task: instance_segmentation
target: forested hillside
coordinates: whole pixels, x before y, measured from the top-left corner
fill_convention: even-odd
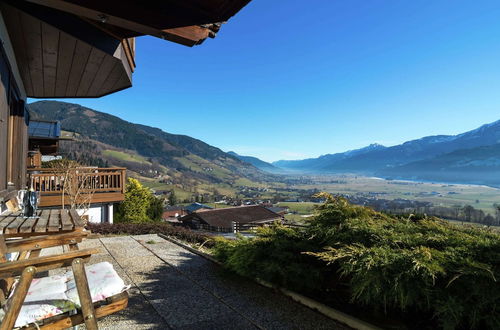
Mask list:
[[[276,167],[270,163],[264,161],[256,157],[240,155],[232,151],[230,151],[227,153],[233,156],[234,156],[243,161],[253,165],[254,166],[264,171],[272,173],[281,173],[284,171],[277,167]]]
[[[72,158],[83,160],[91,165],[102,166],[107,165],[124,166],[142,177],[156,180],[165,185],[181,186],[185,190],[194,190],[201,185],[210,184],[234,185],[240,180],[259,181],[271,179],[270,175],[262,172],[253,166],[217,148],[189,136],[170,134],[156,128],[131,123],[114,116],[75,104],[52,101],[41,101],[30,104],[30,111],[32,119],[57,120],[61,122],[62,129],[73,137],[74,141],[64,141],[61,145],[61,152]]]

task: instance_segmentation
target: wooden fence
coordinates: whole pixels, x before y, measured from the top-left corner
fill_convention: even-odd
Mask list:
[[[69,170],[64,172],[57,169],[43,169],[30,169],[28,172],[30,181],[28,186],[33,188],[40,193],[40,207],[61,206],[63,192],[67,193],[69,185],[73,189],[77,186],[81,193],[92,194],[92,199],[91,203],[99,203],[118,202],[124,199],[125,188],[126,168],[78,168]]]

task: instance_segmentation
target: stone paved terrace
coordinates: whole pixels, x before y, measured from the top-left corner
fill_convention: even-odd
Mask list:
[[[97,247],[101,249],[101,253],[92,257],[90,263],[105,261],[111,262],[127,284],[131,284],[129,304],[126,310],[99,320],[100,329],[283,329],[348,329],[348,328],[271,290],[248,280],[229,273],[217,265],[205,259],[155,235],[140,235],[89,239],[80,244],[80,248]],[[57,251],[45,251],[44,254],[51,254]]]

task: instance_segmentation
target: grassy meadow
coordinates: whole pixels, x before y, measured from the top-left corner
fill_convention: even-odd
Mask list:
[[[105,150],[101,153],[105,156],[121,160],[123,161],[134,162],[138,163],[151,165],[151,163],[144,157],[137,154],[128,153],[120,151],[114,150]]]
[[[288,207],[290,211],[296,213],[300,215],[308,215],[313,213],[315,207],[321,204],[309,202],[281,202],[277,205],[280,207]]]
[[[359,176],[340,175],[336,176],[318,178],[314,184],[306,185],[299,185],[295,188],[304,189],[317,189],[331,193],[352,195],[361,194],[382,199],[386,199],[391,200],[400,198],[404,199],[430,202],[437,206],[471,205],[475,208],[489,213],[493,213],[493,204],[500,203],[500,189],[484,186],[474,185],[431,183],[391,180]]]

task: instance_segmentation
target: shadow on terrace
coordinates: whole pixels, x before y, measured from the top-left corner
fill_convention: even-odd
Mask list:
[[[91,262],[106,260],[111,261],[125,281],[131,284],[129,307],[125,310],[100,321],[100,327],[119,328],[126,326],[181,329],[254,329],[258,328],[275,329],[347,329],[347,327],[339,324],[273,291],[224,270],[217,265],[155,235],[144,235],[107,238],[86,241],[87,245],[100,246],[105,252]]]

